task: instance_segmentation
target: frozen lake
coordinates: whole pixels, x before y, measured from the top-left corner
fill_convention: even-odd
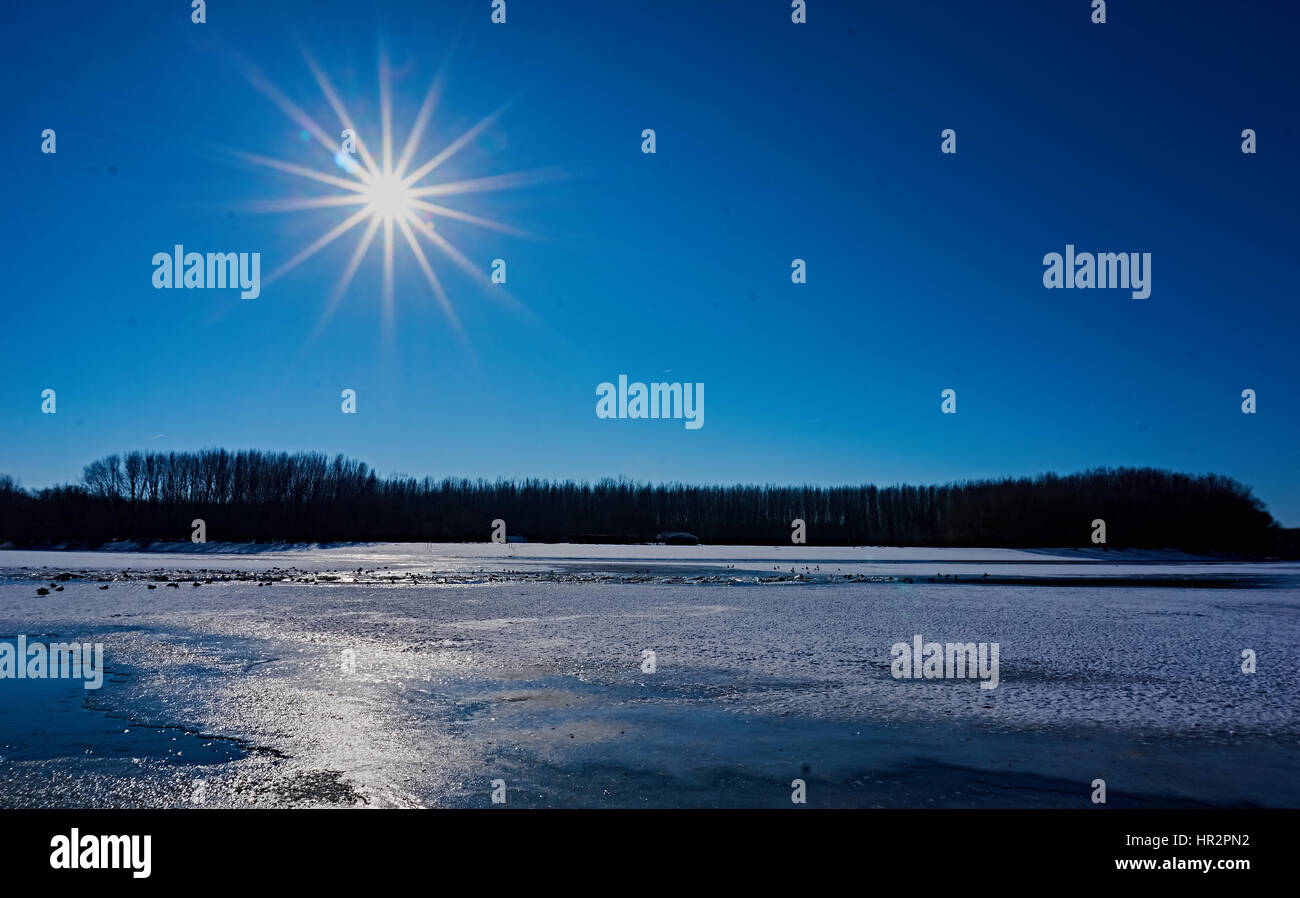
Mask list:
[[[1091,806],[1092,780],[1104,778],[1109,806],[1300,805],[1300,564],[1213,561],[1166,553],[880,548],[533,545],[376,545],[279,549],[187,544],[145,553],[0,551],[0,640],[103,642],[107,676],[97,691],[69,681],[0,679],[0,804],[69,806],[490,806],[493,780],[505,781],[507,806],[790,806],[791,780],[806,781],[808,806]],[[927,642],[998,643],[998,687],[982,690],[978,679],[895,679],[890,647],[918,634]],[[1255,652],[1256,672],[1242,673],[1244,650]]]

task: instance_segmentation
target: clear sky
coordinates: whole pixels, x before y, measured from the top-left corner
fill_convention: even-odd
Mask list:
[[[789,2],[507,2],[507,24],[492,25],[490,3],[210,0],[205,24],[191,24],[188,3],[23,3],[5,11],[5,195],[0,468],[31,488],[77,479],[84,464],[109,452],[225,447],[345,452],[386,473],[704,482],[919,483],[1130,464],[1229,475],[1248,483],[1286,525],[1300,525],[1297,329],[1297,27],[1282,3],[1111,4],[1106,25],[1091,24],[1089,2],[809,3],[807,25],[791,24]],[[248,77],[255,70],[334,139],[343,129],[303,57],[305,46],[321,64],[369,147],[380,145],[379,51],[391,59],[394,140],[400,150],[431,80],[445,66],[444,88],[413,162],[432,157],[505,103],[510,106],[421,182],[422,186],[553,168],[563,177],[445,198],[446,205],[532,232],[529,238],[434,214],[432,227],[480,270],[506,259],[506,287],[479,284],[421,238],[463,329],[452,326],[399,232],[390,325],[384,325],[382,245],[373,245],[320,336],[310,339],[365,227],[355,228],[245,301],[234,290],[154,290],[152,256],[182,243],[188,251],[261,252],[263,279],[357,207],[262,213],[253,202],[347,192],[238,158],[233,149],[342,175],[334,159]],[[619,377],[705,383],[705,424],[596,418],[596,385]],[[1042,257],[1070,243],[1082,251],[1152,253],[1152,292],[1044,289]],[[940,391],[957,390],[958,414],[940,414]],[[956,129],[957,154],[940,154],[942,129]],[[57,414],[41,414],[41,390],[57,390]],[[1258,154],[1241,153],[1242,129],[1256,129]],[[357,414],[340,412],[342,389],[357,390]],[[1257,390],[1258,414],[1241,414],[1244,388]],[[807,260],[807,284],[791,283],[792,259]],[[657,153],[641,153],[644,128],[656,129]],[[40,152],[45,128],[57,131],[57,153]]]

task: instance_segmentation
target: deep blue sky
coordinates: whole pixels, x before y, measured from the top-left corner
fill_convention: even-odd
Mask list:
[[[928,482],[1129,464],[1225,474],[1249,483],[1285,524],[1300,525],[1297,404],[1296,27],[1278,3],[1111,4],[1106,26],[1089,22],[1089,2],[810,3],[808,25],[790,24],[788,2],[509,2],[507,25],[489,24],[490,3],[211,0],[205,26],[177,3],[32,3],[5,9],[5,270],[0,467],[29,487],[76,479],[85,463],[111,451],[211,447],[343,451],[387,473],[743,482]],[[321,60],[371,146],[378,144],[377,48],[384,43],[394,66],[394,132],[401,146],[424,91],[460,35],[419,162],[505,102],[515,100],[498,121],[425,184],[556,165],[567,177],[556,183],[448,199],[448,204],[537,231],[534,241],[437,218],[434,226],[481,267],[505,257],[516,311],[428,250],[465,326],[463,339],[450,329],[404,243],[398,244],[394,329],[384,333],[379,248],[374,246],[324,334],[302,350],[359,235],[358,228],[246,302],[229,290],[153,290],[151,256],[180,242],[192,250],[261,251],[264,275],[348,214],[344,209],[253,215],[244,201],[340,192],[230,159],[217,148],[232,147],[336,172],[328,155],[247,81],[238,59],[254,66],[333,135],[342,130],[301,57],[304,44]],[[618,376],[706,383],[705,427],[688,432],[679,421],[598,421],[595,386]],[[1123,291],[1043,289],[1042,256],[1071,242],[1081,250],[1152,252],[1153,294],[1140,302]],[[939,414],[942,389],[958,390],[958,415]],[[340,414],[342,388],[358,390],[359,414]],[[939,154],[942,129],[957,129],[958,155]],[[808,260],[809,283],[790,284],[792,258]],[[1258,390],[1259,414],[1240,414],[1240,392]],[[1258,131],[1259,154],[1240,153],[1241,130]],[[640,153],[642,128],[657,129],[658,154]],[[42,389],[57,389],[58,414],[40,414]],[[41,129],[57,130],[57,155],[40,153]]]

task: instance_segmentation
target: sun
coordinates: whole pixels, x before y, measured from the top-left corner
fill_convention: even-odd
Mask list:
[[[394,174],[382,174],[371,180],[364,195],[368,201],[367,208],[373,217],[383,221],[404,220],[414,216],[416,199],[409,188],[405,186],[402,180]]]
[[[461,329],[452,302],[424,248],[431,247],[497,297],[514,302],[500,285],[494,285],[483,264],[474,262],[433,226],[436,218],[450,219],[489,231],[535,239],[528,231],[448,205],[445,198],[530,185],[563,176],[554,168],[493,175],[458,181],[436,181],[438,168],[489,128],[507,107],[503,106],[445,144],[436,154],[418,166],[411,166],[442,89],[441,73],[428,88],[400,153],[394,154],[391,74],[385,54],[379,57],[379,134],[368,134],[355,125],[331,81],[306,49],[302,54],[338,120],[337,139],[256,70],[245,71],[251,83],[301,127],[303,135],[328,151],[335,170],[320,171],[302,164],[241,151],[230,151],[244,161],[342,190],[339,194],[253,202],[246,205],[251,211],[272,212],[358,207],[330,230],[280,265],[261,281],[265,287],[358,226],[365,226],[332,293],[313,337],[325,327],[376,239],[382,233],[383,275],[382,298],[385,325],[391,325],[394,306],[394,259],[397,246],[405,242],[442,311],[457,332]],[[372,153],[366,136],[373,138],[377,153]]]

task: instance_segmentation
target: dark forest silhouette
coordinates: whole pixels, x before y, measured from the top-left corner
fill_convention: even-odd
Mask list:
[[[1182,474],[1154,469],[1098,469],[1074,474],[951,483],[939,486],[733,486],[651,485],[607,479],[592,483],[380,477],[363,462],[320,454],[210,450],[112,455],[86,466],[81,483],[27,492],[8,478],[0,478],[0,541],[16,545],[101,545],[112,540],[189,541],[193,519],[204,519],[208,540],[221,542],[488,541],[493,519],[505,519],[509,533],[535,541],[644,542],[665,531],[686,531],[714,544],[789,544],[792,519],[806,520],[808,544],[1022,547],[1091,546],[1092,520],[1106,521],[1107,548],[1163,548],[1256,555],[1294,554],[1295,531],[1282,530],[1246,486],[1223,476]]]

